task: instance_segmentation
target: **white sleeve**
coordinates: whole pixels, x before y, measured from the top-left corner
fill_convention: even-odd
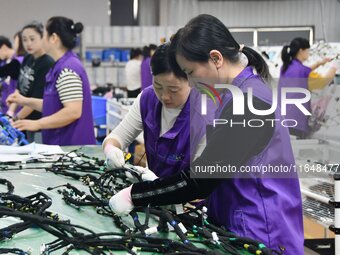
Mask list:
[[[106,137],[103,143],[104,145],[105,140],[109,138],[113,138],[117,140],[120,144],[121,145],[121,149],[123,150],[132,143],[135,139],[143,130],[142,120],[141,116],[140,103],[141,93],[140,93],[135,100],[133,104],[130,108],[128,113],[115,129]]]

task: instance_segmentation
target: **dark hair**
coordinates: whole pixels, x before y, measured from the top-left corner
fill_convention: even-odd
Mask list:
[[[22,28],[22,31],[24,31],[24,30],[29,28],[34,30],[39,34],[41,38],[43,37],[44,29],[44,28],[43,24],[37,21],[31,21],[33,22],[29,23]]]
[[[149,44],[149,49],[152,50],[156,50],[157,49],[157,45],[153,44]]]
[[[144,46],[142,52],[143,58],[146,58],[151,57],[151,50],[155,50],[157,49],[157,45],[153,44],[149,44],[149,46]]]
[[[176,72],[175,73],[171,66],[169,60],[169,53],[170,45],[168,42],[157,47],[154,54],[153,55],[150,62],[152,73],[154,76],[159,74],[174,73],[175,76],[180,79],[187,79],[187,78],[186,74],[181,70]]]
[[[56,17],[51,17],[48,21],[46,26],[46,30],[49,36],[50,36],[54,33],[58,35],[64,47],[68,49],[72,49],[76,46],[77,40],[77,34],[80,34],[83,30],[83,24],[78,22],[76,23],[72,20],[68,18],[59,16],[54,16]]]
[[[170,61],[174,68],[178,68],[176,61],[176,54],[180,54],[189,61],[206,62],[210,59],[210,50],[218,50],[225,58],[234,63],[239,61],[240,54],[240,46],[233,37],[228,29],[220,20],[213,16],[205,14],[201,14],[189,21],[185,26],[177,31],[171,42],[171,56]],[[248,47],[243,47],[242,52],[248,57],[248,65],[254,66],[259,75],[266,79],[270,78],[268,66],[262,57],[254,50]]]
[[[299,38],[295,38],[291,41],[290,45],[285,45],[282,50],[281,53],[281,58],[283,62],[282,71],[283,72],[285,72],[291,63],[292,61],[296,56],[300,49],[306,49],[310,48],[310,45],[308,40],[307,39],[298,37]]]
[[[0,48],[4,45],[8,47],[8,48],[12,48],[12,44],[8,38],[4,36],[0,36]]]
[[[133,48],[135,49],[131,49],[130,54],[130,59],[133,59],[141,55],[142,53],[142,51],[138,48]]]
[[[142,52],[143,58],[147,58],[150,57],[150,48],[148,46],[144,46],[142,50]]]
[[[16,56],[23,56],[27,53],[26,52],[23,46],[22,37],[22,31],[17,31],[19,32],[15,33],[14,38],[15,40],[15,37],[18,37],[19,43],[18,47],[16,51]]]

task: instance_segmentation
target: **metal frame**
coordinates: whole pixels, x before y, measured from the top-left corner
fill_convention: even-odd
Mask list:
[[[313,44],[314,40],[314,26],[287,26],[283,26],[281,27],[264,27],[244,28],[229,28],[230,32],[253,32],[253,45],[254,47],[258,47],[258,32],[278,32],[283,31],[281,32],[288,31],[309,31],[309,41],[311,45]]]

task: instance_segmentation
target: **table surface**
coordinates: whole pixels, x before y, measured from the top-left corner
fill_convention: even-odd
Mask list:
[[[1,178],[11,181],[15,188],[13,193],[22,196],[27,196],[41,191],[51,197],[52,201],[52,205],[48,210],[58,214],[61,218],[65,220],[69,219],[73,223],[90,229],[97,233],[104,232],[121,232],[114,224],[109,217],[98,215],[93,207],[82,207],[79,209],[68,205],[62,200],[62,196],[58,194],[57,189],[48,191],[46,187],[53,187],[69,183],[84,191],[89,192],[88,187],[84,185],[79,181],[73,179],[47,172],[43,169],[34,169],[38,164],[27,164],[29,168],[18,170],[1,171]],[[14,236],[12,239],[0,242],[0,248],[19,248],[26,251],[30,248],[32,251],[32,255],[40,254],[40,248],[41,244],[50,242],[56,240],[56,237],[38,228],[30,228]],[[90,156],[95,156],[100,158],[104,157],[100,146],[83,146],[81,151]],[[11,217],[0,219],[0,228],[19,222],[21,220]],[[167,234],[162,234],[162,237],[179,240],[175,233],[171,232]],[[131,217],[124,217],[124,222],[133,227],[133,225]],[[89,254],[84,251],[73,251],[69,254]],[[150,226],[157,226],[156,220],[150,220]],[[77,147],[64,147],[63,151],[69,151]],[[61,250],[52,253],[55,254],[62,254],[65,250]],[[126,250],[121,252],[114,252],[114,254],[127,254]],[[45,167],[49,164],[39,164],[40,167]],[[241,252],[241,254],[250,254],[246,252]],[[141,254],[150,254],[143,251]],[[4,191],[2,186],[0,192]]]

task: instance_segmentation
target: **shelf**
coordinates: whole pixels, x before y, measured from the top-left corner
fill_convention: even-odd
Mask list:
[[[335,208],[330,205],[322,203],[314,199],[309,198],[305,198],[303,202],[303,211],[304,215],[312,219],[318,223],[325,227],[329,227],[330,225],[334,224],[334,209]]]
[[[111,44],[87,44],[86,43],[85,48],[95,49],[110,48],[140,48],[142,47],[141,44],[137,43],[115,43]]]
[[[109,67],[124,68],[126,64],[126,62],[113,62],[115,63],[109,62],[101,62],[100,66],[96,67],[92,67],[92,63],[90,62],[84,62],[85,67],[99,68],[102,67]]]

